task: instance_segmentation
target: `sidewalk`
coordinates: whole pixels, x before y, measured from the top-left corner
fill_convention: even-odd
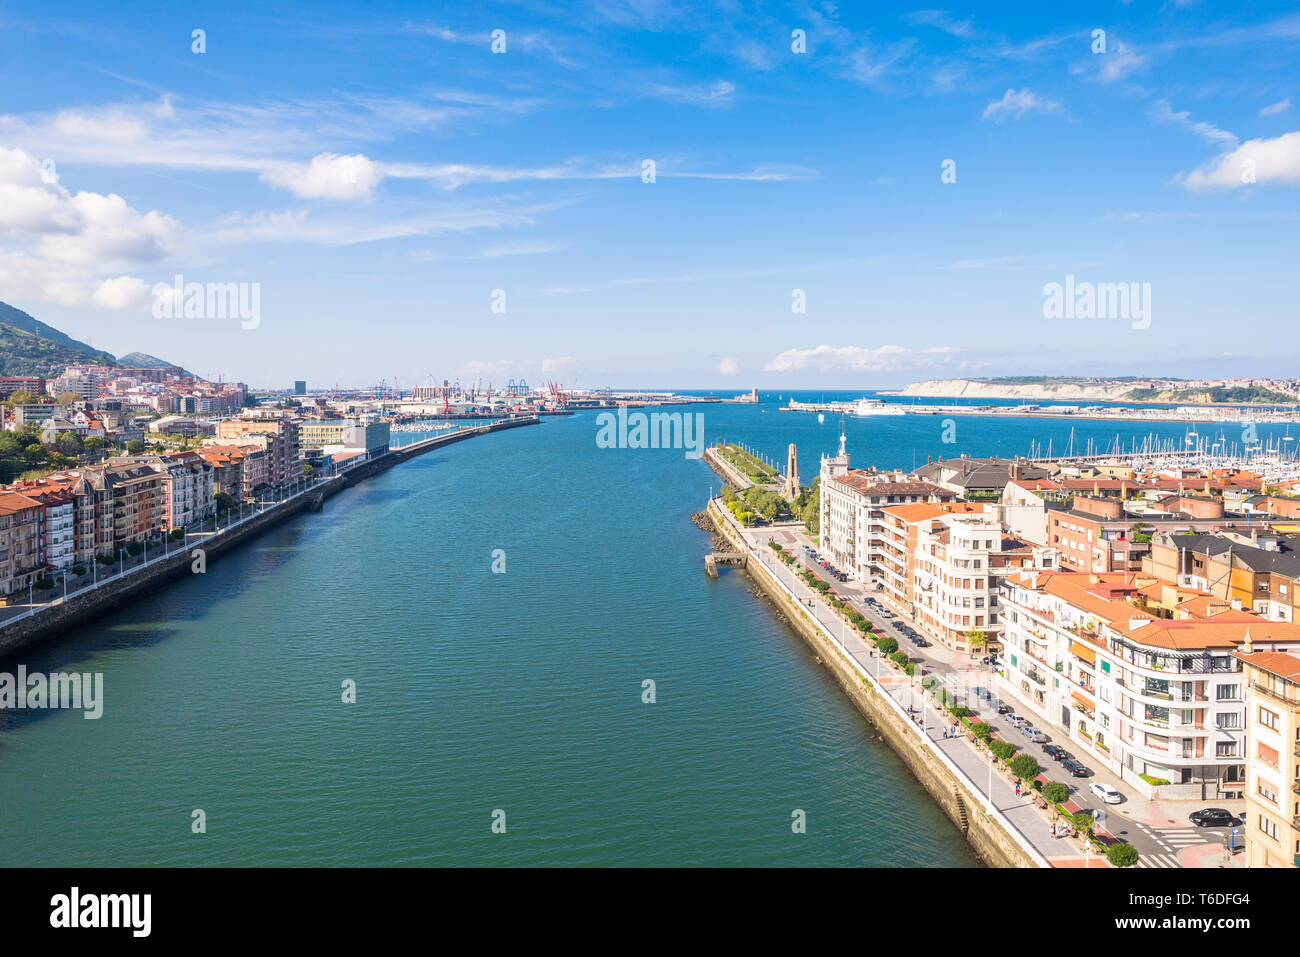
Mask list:
[[[877,678],[882,690],[905,711],[923,706],[928,741],[968,779],[973,789],[997,811],[1026,844],[1032,847],[1050,867],[1057,861],[1083,860],[1083,855],[1074,842],[1052,836],[1046,813],[1034,807],[1027,796],[1017,798],[1013,785],[995,769],[990,779],[991,759],[978,751],[965,736],[944,739],[941,732],[948,724],[933,701],[920,691],[921,673],[910,679],[885,663],[874,648],[829,607],[781,561],[767,544],[769,537],[781,542],[785,531],[768,528],[745,529],[720,507],[713,512],[723,517],[746,545],[752,560],[756,560],[792,593],[865,673]]]

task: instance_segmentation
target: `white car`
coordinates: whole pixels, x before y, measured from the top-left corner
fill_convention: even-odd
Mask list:
[[[1089,785],[1090,792],[1107,804],[1116,804],[1122,802],[1122,796],[1116,789],[1106,784],[1098,782],[1095,782]]]

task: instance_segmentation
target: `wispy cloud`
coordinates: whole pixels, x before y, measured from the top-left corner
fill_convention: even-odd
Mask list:
[[[1268,116],[1277,115],[1287,111],[1291,105],[1291,99],[1288,97],[1282,100],[1266,106],[1260,109],[1258,116],[1262,118]]]
[[[1000,121],[1008,117],[1020,118],[1030,113],[1059,113],[1062,109],[1062,104],[1049,98],[1034,93],[1027,87],[1021,90],[1008,89],[1001,99],[988,103],[980,119]]]
[[[1234,148],[1238,141],[1236,135],[1203,121],[1193,121],[1189,111],[1174,111],[1168,101],[1161,99],[1154,104],[1149,114],[1155,121],[1171,123],[1180,126],[1206,141],[1221,148]]]
[[[815,347],[787,349],[774,357],[763,367],[766,372],[792,372],[812,369],[821,372],[847,371],[868,372],[899,371],[933,366],[952,361],[958,352],[950,347],[935,347],[912,349],[897,345],[886,345],[875,348],[855,346],[832,346],[823,344]]]

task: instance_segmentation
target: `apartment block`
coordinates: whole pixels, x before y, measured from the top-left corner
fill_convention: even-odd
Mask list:
[[[1253,642],[1244,643],[1235,656],[1243,665],[1247,689],[1247,735],[1248,745],[1245,834],[1247,867],[1294,867],[1300,864],[1300,658],[1288,653],[1256,650]]]
[[[1204,799],[1239,797],[1245,788],[1246,742],[1245,680],[1234,652],[1252,633],[1282,647],[1300,647],[1300,628],[1289,623],[1269,622],[1222,603],[1190,601],[1180,594],[1176,618],[1161,603],[1171,583],[1119,573],[1024,573],[1008,578],[1003,588],[1004,646],[997,684],[1000,694],[1015,701],[1060,743],[1073,748],[1083,762],[1104,765],[1145,796],[1158,791],[1167,798]]]

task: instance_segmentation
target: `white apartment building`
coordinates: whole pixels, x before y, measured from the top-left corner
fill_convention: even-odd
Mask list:
[[[1245,786],[1246,742],[1245,684],[1239,661],[1232,654],[1250,632],[1267,635],[1271,644],[1300,645],[1300,627],[1266,621],[1234,609],[1203,618],[1173,618],[1146,599],[1156,579],[1141,587],[1125,581],[1126,574],[1053,573],[1020,574],[1005,581],[1002,599],[1004,624],[1002,665],[996,681],[997,691],[1086,765],[1106,767],[1145,796],[1205,800],[1240,796]]]
[[[956,651],[966,653],[979,649],[972,637],[982,634],[988,643],[998,644],[1003,630],[999,601],[1002,580],[1009,571],[1056,569],[1056,550],[1029,544],[1007,534],[999,520],[992,514],[954,513],[917,523],[914,553],[910,566],[910,611],[925,632]]]
[[[833,457],[823,456],[821,460],[820,485],[820,551],[831,563],[854,579],[864,583],[879,582],[884,572],[885,546],[884,509],[895,504],[953,501],[957,496],[953,493],[899,471],[856,470],[849,468],[849,456],[845,448],[845,437],[841,434],[839,455]]]
[[[1256,650],[1253,641],[1246,641],[1236,656],[1243,663],[1247,686],[1247,735],[1249,750],[1247,766],[1245,838],[1246,867],[1300,867],[1300,658],[1281,652]]]

